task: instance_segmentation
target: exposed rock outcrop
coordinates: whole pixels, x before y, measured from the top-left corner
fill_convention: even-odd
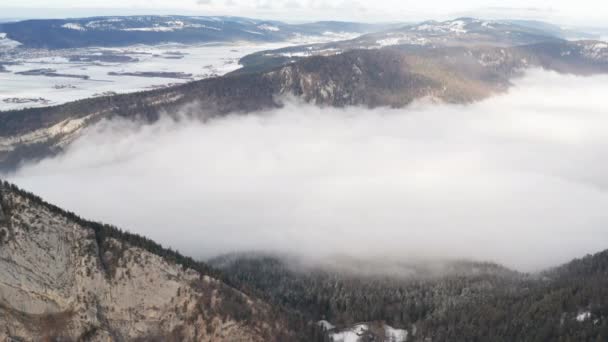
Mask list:
[[[216,278],[179,264],[165,257],[111,236],[100,236],[102,232],[48,204],[5,183],[1,188],[0,233],[0,340],[38,341],[49,339],[99,341],[155,340],[196,341],[284,341],[289,335],[285,326],[268,305],[228,286]],[[153,244],[150,249],[159,247]]]

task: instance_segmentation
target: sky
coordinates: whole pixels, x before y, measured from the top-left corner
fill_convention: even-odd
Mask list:
[[[444,19],[462,16],[472,16],[493,19],[515,18],[536,19],[543,19],[567,25],[603,25],[608,19],[608,2],[601,0],[556,0],[552,1],[540,0],[462,0],[458,1],[444,0],[405,1],[401,0],[203,0],[55,0],[2,0],[0,7],[0,17],[53,17],[134,14],[198,14],[243,16],[291,21],[338,20],[367,21],[417,21],[425,19]]]
[[[532,70],[507,93],[470,105],[415,104],[405,109],[322,108],[287,100],[285,108],[248,115],[234,115],[205,122],[165,119],[150,125],[119,121],[104,121],[90,129],[61,155],[25,167],[7,179],[51,202],[93,220],[111,223],[177,249],[189,256],[204,258],[232,251],[266,250],[311,256],[336,255],[397,258],[401,260],[447,258],[495,261],[520,270],[534,271],[605,249],[608,244],[608,122],[607,111],[608,76],[579,77]]]

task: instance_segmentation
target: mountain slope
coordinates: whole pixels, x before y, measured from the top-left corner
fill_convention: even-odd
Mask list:
[[[351,267],[344,263],[312,266],[292,258],[250,254],[230,255],[213,259],[210,263],[220,268],[236,283],[249,288],[276,305],[298,310],[327,329],[327,334],[338,341],[349,336],[354,341],[402,341],[406,339],[390,339],[387,332],[399,332],[410,341],[606,341],[608,337],[608,252],[603,252],[536,275],[518,274],[494,264],[466,262],[447,262],[438,269],[436,264],[410,264],[385,262],[379,265],[369,261],[358,261]],[[362,270],[375,269],[373,275]]]
[[[0,339],[26,341],[54,340],[119,341],[135,340],[190,341],[276,341],[294,340],[298,337],[288,329],[286,319],[268,305],[229,286],[216,278],[217,272],[143,238],[118,231],[114,228],[83,220],[7,183],[0,185],[1,202],[0,221]]]
[[[237,254],[219,257],[209,261],[219,271],[163,248],[147,239],[120,231],[113,227],[83,220],[7,183],[1,183],[0,191],[0,339],[5,340],[32,341],[48,340],[125,341],[129,340],[188,341],[416,341],[605,341],[608,337],[608,250],[538,274],[529,275],[511,271],[496,264],[464,261],[426,263],[383,260],[325,259],[319,264],[289,257],[257,254]]]
[[[268,63],[269,59],[282,59],[286,61],[308,56],[331,55],[355,49],[377,49],[389,46],[409,45],[431,48],[438,48],[458,46],[474,47],[479,46],[487,46],[508,47],[558,41],[562,40],[560,32],[556,32],[552,26],[549,30],[508,22],[486,21],[470,18],[460,18],[442,22],[430,21],[367,34],[350,40],[288,47],[281,49],[257,52],[242,59],[241,63],[248,67],[254,64]]]
[[[204,119],[229,113],[243,113],[279,107],[284,97],[292,97],[321,106],[404,107],[416,100],[423,98],[450,103],[468,103],[480,100],[507,89],[511,85],[510,80],[528,68],[539,67],[564,73],[587,75],[608,72],[608,44],[601,42],[591,41],[571,42],[560,40],[523,46],[509,47],[431,47],[404,45],[380,49],[354,50],[330,56],[314,56],[283,65],[272,66],[259,71],[243,70],[224,76],[158,90],[83,100],[52,107],[0,112],[0,168],[4,170],[15,169],[22,161],[33,160],[58,153],[81,133],[83,129],[99,120],[118,116],[146,122],[155,122],[163,113],[171,115],[182,114]]]

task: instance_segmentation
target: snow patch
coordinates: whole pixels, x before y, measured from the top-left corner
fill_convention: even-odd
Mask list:
[[[276,32],[280,31],[280,29],[278,27],[270,25],[264,24],[262,25],[257,26],[257,28],[262,30]]]
[[[86,28],[77,23],[65,23],[67,24],[63,24],[61,27],[66,29],[80,31],[86,31]]]
[[[14,145],[18,143],[35,144],[33,143],[43,142],[49,139],[55,138],[69,138],[69,135],[76,133],[86,124],[86,120],[94,116],[94,113],[86,117],[75,119],[68,119],[47,128],[42,128],[20,136],[13,136],[4,138],[0,138],[0,151],[10,151],[14,149]],[[61,145],[61,140],[58,145]],[[63,136],[68,135],[68,137]]]
[[[385,342],[403,342],[407,341],[408,331],[404,329],[395,329],[388,325],[384,325],[385,333]]]
[[[132,31],[165,32],[171,32],[181,30],[188,28],[201,28],[214,30],[221,31],[221,29],[216,27],[204,25],[205,24],[194,24],[186,23],[182,21],[178,20],[168,21],[164,23],[160,24],[154,24],[153,26],[147,27],[124,28],[122,31]]]
[[[450,32],[458,34],[463,34],[469,32],[465,28],[467,24],[465,21],[459,20],[451,21],[441,23],[430,23],[418,25],[414,29],[418,31],[434,32],[439,33],[448,33]]]
[[[481,23],[481,26],[486,28],[493,29],[495,28],[491,22],[490,22],[485,21]]]
[[[426,38],[420,37],[412,37],[405,36],[401,37],[395,37],[382,39],[376,41],[376,44],[381,47],[399,45],[411,44],[412,45],[425,45],[429,42]]]
[[[377,40],[376,43],[377,44],[382,47],[387,46],[399,45],[401,41],[401,39],[399,38],[384,38],[386,39]]]
[[[325,320],[321,320],[317,322],[317,325],[323,327],[323,329],[327,331],[332,330],[336,327],[335,326],[329,322]]]
[[[242,31],[247,33],[259,35],[263,35],[263,33],[255,31],[246,30],[242,30]]]
[[[599,60],[608,59],[608,43],[604,42],[582,42],[582,52],[585,57],[592,59]]]
[[[15,48],[21,45],[21,43],[17,41],[9,39],[6,33],[0,33],[0,49],[10,49]]]
[[[361,337],[367,332],[369,328],[366,324],[359,324],[347,329],[340,332],[330,334],[330,340],[334,342],[359,342]]]
[[[582,312],[577,315],[576,320],[579,322],[583,322],[591,318],[591,313],[588,311],[584,312]]]

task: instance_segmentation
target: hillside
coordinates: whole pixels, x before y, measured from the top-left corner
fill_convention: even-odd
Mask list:
[[[562,32],[552,26],[526,25],[515,22],[488,21],[471,18],[460,18],[443,22],[431,21],[409,25],[398,28],[367,34],[350,40],[288,47],[276,50],[262,51],[245,57],[240,61],[244,65],[250,67],[257,64],[269,64],[272,59],[275,63],[281,61],[286,62],[305,57],[314,56],[332,55],[355,49],[377,49],[392,46],[406,45],[430,48],[437,48],[459,46],[471,47],[482,46],[508,47],[558,41],[562,40]]]
[[[137,93],[85,99],[59,106],[0,112],[0,170],[15,170],[23,161],[34,160],[57,153],[79,136],[84,128],[104,118],[121,117],[152,123],[164,114],[177,116],[184,115],[204,119],[229,113],[244,113],[280,107],[285,97],[292,97],[321,106],[405,107],[417,99],[451,103],[469,103],[486,98],[509,88],[513,77],[521,76],[527,68],[539,67],[563,73],[586,75],[608,72],[608,44],[594,41],[571,42],[561,40],[523,46],[509,47],[431,47],[404,45],[370,50],[353,50],[330,56],[314,56],[283,65],[276,65],[260,71],[243,71],[168,88]]]
[[[1,183],[0,196],[0,338],[27,341],[50,340],[122,341],[131,340],[194,341],[356,341],[497,341],[605,341],[608,335],[608,252],[598,253],[537,274],[522,274],[492,263],[457,261],[362,260],[344,257],[323,258],[313,262],[293,256],[252,253],[220,256],[209,261],[210,265],[192,260],[142,237],[121,231],[114,227],[84,220],[8,183]]]
[[[354,268],[342,263],[312,266],[292,258],[253,254],[228,255],[211,260],[211,264],[220,268],[235,282],[277,305],[301,311],[309,319],[318,321],[337,342],[350,336],[357,341],[405,341],[406,338],[389,339],[389,333],[399,332],[410,341],[602,341],[608,340],[608,252],[603,252],[543,273],[530,275],[513,272],[493,264],[469,262],[448,262],[441,264],[410,264],[385,262],[381,265],[368,261],[357,261]],[[391,272],[370,274],[361,270],[390,268]]]
[[[113,227],[83,220],[7,183],[0,185],[0,340],[27,341],[77,341],[131,341],[135,340],[184,341],[274,341],[297,340],[299,336],[290,330],[286,317],[262,301],[245,294],[219,280],[220,274],[207,266],[168,250],[147,239],[119,231]]]

